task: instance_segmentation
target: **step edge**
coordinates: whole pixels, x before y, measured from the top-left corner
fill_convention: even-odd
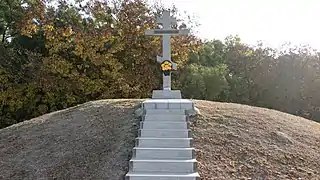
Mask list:
[[[126,175],[126,176],[135,175],[151,176],[164,176],[162,175],[169,176],[194,176],[192,175],[196,176],[200,176],[198,172],[188,173],[165,173],[153,172],[155,173],[148,172],[137,172],[129,171]],[[158,174],[154,174],[156,173],[160,173]]]
[[[131,173],[127,173],[126,176],[129,177],[127,176],[138,177],[140,176],[145,177],[200,177],[199,173],[185,173],[185,175],[183,174],[157,174],[141,173],[137,173],[133,172]]]
[[[158,131],[191,131],[191,129],[139,129],[139,131],[147,130]]]
[[[143,139],[151,140],[154,139],[157,140],[155,139],[160,140],[193,140],[193,138],[164,138],[150,137],[137,137],[136,140],[140,139],[144,140]]]
[[[158,122],[163,123],[163,122],[166,123],[173,123],[171,124],[178,123],[190,123],[188,121],[182,120],[175,121],[167,120],[160,121],[156,120],[148,120],[146,121],[144,120],[139,122],[143,123],[147,122],[148,123],[160,123]]]
[[[196,149],[192,147],[188,148],[155,148],[157,147],[153,148],[141,147],[135,147],[132,149],[136,149],[137,151],[137,149],[146,150],[194,150]]]
[[[195,158],[191,159],[184,160],[176,159],[160,159],[162,160],[158,159],[138,159],[132,158],[128,161],[133,162],[164,162],[162,163],[168,162],[172,162],[185,163],[183,162],[192,163],[198,163],[198,162]]]

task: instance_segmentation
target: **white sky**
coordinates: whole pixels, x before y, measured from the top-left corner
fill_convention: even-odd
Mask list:
[[[251,44],[255,44],[259,39],[265,42],[270,46],[277,48],[289,41],[296,45],[303,44],[308,44],[317,49],[320,50],[320,0],[162,0],[162,2],[166,7],[170,7],[174,3],[180,12],[187,11],[188,14],[196,16],[198,21],[201,25],[197,30],[199,31],[199,37],[207,39],[223,39],[229,35],[239,35],[243,42]]]

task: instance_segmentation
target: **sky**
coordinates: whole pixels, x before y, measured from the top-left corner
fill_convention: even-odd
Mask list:
[[[320,50],[320,0],[160,0],[167,8],[174,4],[181,12],[185,11],[189,14],[196,17],[197,22],[201,24],[196,30],[198,31],[197,35],[203,39],[223,39],[229,35],[238,35],[243,42],[254,45],[260,40],[274,48],[279,48],[283,43],[290,42],[295,45],[304,44],[308,44],[312,47]]]

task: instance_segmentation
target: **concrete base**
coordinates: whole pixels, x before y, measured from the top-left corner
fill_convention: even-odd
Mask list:
[[[146,110],[145,114],[158,115],[169,114],[182,115],[186,115],[186,111],[183,109],[146,109]]]
[[[180,99],[182,98],[181,93],[181,91],[179,90],[153,90],[152,100],[153,99]]]
[[[194,108],[194,103],[191,101],[187,99],[149,99],[145,101],[144,101],[142,106],[144,110],[148,112],[149,109],[169,109],[171,110],[176,109],[189,110],[193,110]]]

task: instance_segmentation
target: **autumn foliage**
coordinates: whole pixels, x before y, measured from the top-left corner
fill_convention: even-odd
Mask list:
[[[0,91],[1,127],[6,126],[29,118],[91,100],[106,98],[140,98],[150,96],[153,89],[160,87],[161,71],[155,57],[160,53],[160,37],[150,37],[143,35],[147,28],[156,28],[155,17],[159,9],[148,6],[144,1],[119,1],[112,3],[107,3],[96,0],[87,2],[77,1],[73,4],[61,1],[54,5],[49,5],[52,2],[38,1],[27,1],[23,3],[19,1],[1,1],[4,12],[2,26],[7,27],[3,32],[3,42],[1,46],[1,64],[0,73],[1,87]],[[188,54],[198,48],[197,39],[191,35],[187,37],[175,37],[173,41],[177,52],[174,56],[182,66],[187,60]],[[21,13],[21,17],[13,21],[5,16],[16,17],[13,13]],[[12,22],[16,25],[9,27]]]
[[[156,56],[161,54],[161,41],[160,37],[145,36],[144,31],[150,28],[156,28],[155,16],[159,14],[161,7],[156,5],[152,6],[141,0],[104,1],[96,0],[89,1],[77,0],[72,3],[62,0],[56,1],[34,0],[1,0],[0,5],[0,31],[1,35],[0,52],[0,126],[4,127],[46,113],[69,107],[87,101],[106,98],[143,98],[150,97],[153,89],[161,88],[161,66],[156,61]],[[229,37],[224,42],[216,40],[202,44],[199,39],[193,35],[186,36],[176,36],[172,38],[172,59],[178,66],[178,71],[173,74],[173,86],[182,90],[184,97],[251,104],[280,110],[314,119],[320,119],[319,108],[320,98],[315,91],[320,88],[319,75],[319,54],[310,54],[308,49],[293,50],[280,54],[269,48],[258,47],[254,48],[244,44],[237,38]],[[183,27],[180,21],[177,28]],[[173,8],[172,12],[176,14],[177,10]]]

